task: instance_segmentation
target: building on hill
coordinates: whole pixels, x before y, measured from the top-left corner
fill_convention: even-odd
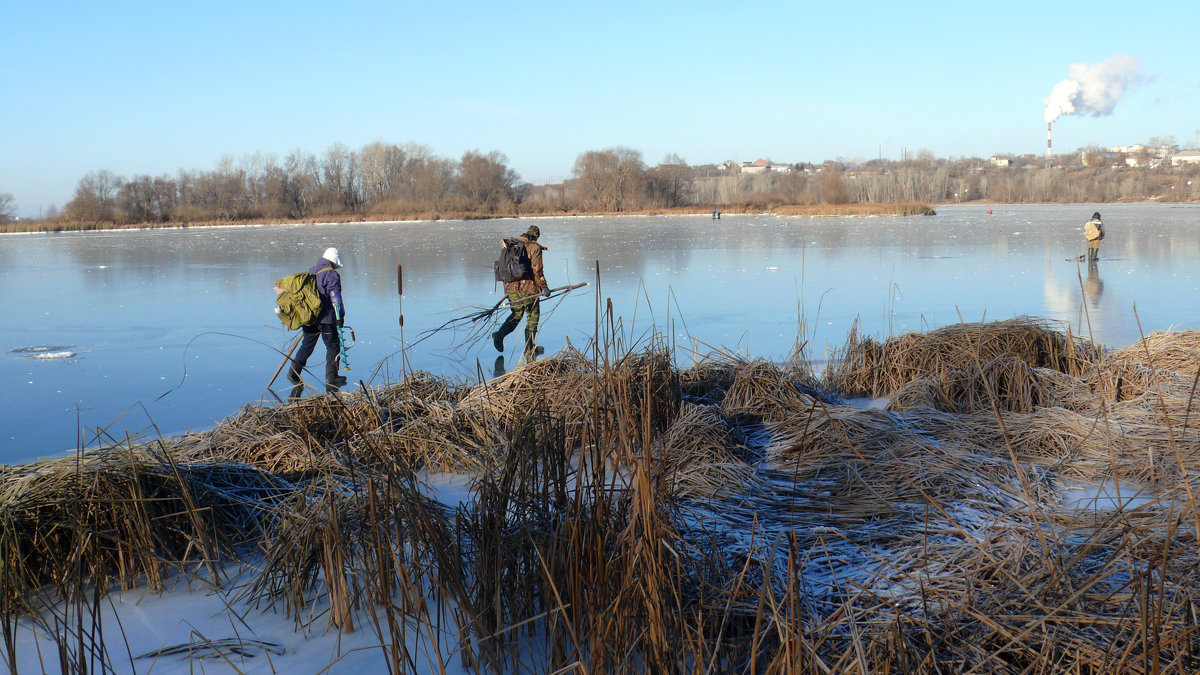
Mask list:
[[[1180,166],[1188,164],[1200,164],[1200,150],[1185,150],[1175,153],[1171,158],[1171,166]]]
[[[741,172],[747,174],[756,174],[768,172],[787,173],[792,173],[793,166],[782,164],[776,164],[762,158],[760,158],[753,162],[743,162],[741,166]]]

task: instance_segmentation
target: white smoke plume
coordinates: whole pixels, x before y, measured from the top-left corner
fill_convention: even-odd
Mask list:
[[[1115,105],[1125,94],[1147,79],[1138,73],[1142,60],[1126,55],[1118,55],[1109,59],[1091,64],[1079,63],[1071,64],[1068,68],[1068,78],[1056,84],[1049,95],[1042,102],[1046,106],[1045,118],[1048,123],[1056,122],[1063,115],[1086,114],[1096,117],[1110,115]]]

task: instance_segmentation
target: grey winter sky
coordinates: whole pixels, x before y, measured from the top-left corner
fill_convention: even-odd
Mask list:
[[[424,144],[440,157],[457,158],[466,150],[501,151],[524,180],[539,183],[567,178],[579,153],[621,145],[641,152],[650,166],[674,152],[692,165],[764,157],[783,163],[898,156],[924,148],[943,158],[1045,152],[1047,97],[1073,95],[1075,101],[1053,126],[1056,153],[1091,145],[1135,144],[1166,135],[1191,146],[1200,127],[1200,72],[1188,32],[1200,23],[1200,3],[1172,0],[1154,3],[1080,2],[947,3],[655,2],[558,3],[410,2],[267,2],[8,3],[0,43],[0,192],[12,193],[22,216],[66,203],[83,174],[104,168],[124,177],[213,169],[221,157],[300,150],[320,155],[336,142],[355,150],[372,141]]]

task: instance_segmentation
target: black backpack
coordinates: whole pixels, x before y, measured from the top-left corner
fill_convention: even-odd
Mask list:
[[[494,262],[495,280],[506,283],[532,277],[532,270],[527,250],[524,243],[517,239],[504,239],[504,249],[500,258]]]

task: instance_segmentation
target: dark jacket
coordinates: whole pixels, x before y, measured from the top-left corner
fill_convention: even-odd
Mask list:
[[[536,295],[549,288],[548,284],[545,278],[542,256],[542,251],[548,249],[535,241],[531,241],[524,235],[515,238],[524,244],[530,261],[531,273],[528,277],[504,284],[505,291],[517,290],[525,295]]]
[[[315,274],[318,293],[321,299],[322,306],[317,320],[317,324],[335,324],[338,315],[344,318],[345,310],[341,290],[341,283],[340,274],[335,270],[330,262],[322,258],[313,266],[309,269],[309,273]],[[334,309],[335,304],[338,308],[338,314],[335,316]]]

